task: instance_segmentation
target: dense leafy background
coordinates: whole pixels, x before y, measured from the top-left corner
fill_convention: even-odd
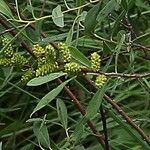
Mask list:
[[[59,1],[39,0],[26,1],[0,0],[0,10],[1,18],[9,19],[7,23],[10,28],[14,28],[19,34],[15,37],[8,33],[10,32],[2,33],[6,30],[2,23],[0,27],[1,38],[4,37],[11,39],[14,47],[23,53],[27,53],[25,49],[19,44],[23,41],[27,43],[31,48],[34,43],[46,44],[50,42],[65,42],[72,47],[72,54],[75,59],[88,66],[89,62],[88,60],[90,53],[96,51],[100,53],[102,58],[102,63],[101,70],[105,72],[112,72],[117,71],[123,73],[137,73],[141,74],[146,72],[150,72],[150,4],[149,0],[103,0],[102,2],[96,1],[76,0]],[[102,148],[88,127],[82,119],[83,117],[64,91],[61,92],[63,85],[59,86],[56,82],[46,80],[45,84],[37,86],[22,86],[20,83],[20,77],[21,73],[13,71],[12,68],[0,68],[0,136],[1,140],[0,149],[13,150],[25,150],[42,149],[51,149],[72,150],[100,150]],[[136,123],[144,130],[147,135],[150,135],[150,77],[140,78],[135,78],[117,77],[113,78],[109,75],[108,81],[104,90],[108,95],[112,97],[133,120]],[[138,133],[120,117],[120,115],[107,103],[103,102],[106,111],[109,143],[112,150],[128,149],[137,150],[143,150],[150,149]],[[70,88],[84,106],[88,106],[87,110],[91,119],[91,114],[96,113],[92,119],[96,125],[97,130],[102,131],[102,124],[100,114],[94,111],[94,103],[89,103],[93,96],[92,90],[83,78],[77,78],[69,83]],[[51,103],[46,103],[47,106],[38,111],[30,117],[31,113],[36,109],[37,104],[47,93],[56,88],[59,94]],[[17,3],[20,14],[26,18],[24,22],[20,20],[16,13],[11,10]],[[35,24],[35,29],[30,26],[23,28],[26,23]],[[46,37],[41,36],[42,32],[46,34]],[[102,93],[96,92],[101,95]]]

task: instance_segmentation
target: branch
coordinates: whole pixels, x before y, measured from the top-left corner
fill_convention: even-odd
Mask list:
[[[137,73],[133,74],[121,73],[114,73],[116,72],[107,73],[100,71],[95,71],[91,69],[82,69],[83,73],[92,74],[97,74],[95,75],[104,74],[105,76],[112,77],[118,77],[133,78],[139,78],[146,77],[150,77],[150,73],[143,73],[141,74]]]

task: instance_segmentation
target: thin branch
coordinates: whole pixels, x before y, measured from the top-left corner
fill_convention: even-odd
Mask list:
[[[121,73],[114,73],[116,72],[107,73],[100,71],[96,71],[89,69],[82,69],[83,73],[90,74],[96,74],[94,75],[104,74],[105,76],[112,77],[117,77],[132,78],[137,78],[150,77],[150,72],[146,73],[140,73],[142,74],[138,73],[133,74]]]
[[[7,29],[1,32],[0,35],[2,35],[6,33],[11,32],[13,30],[15,30],[15,28],[9,28],[11,29]]]

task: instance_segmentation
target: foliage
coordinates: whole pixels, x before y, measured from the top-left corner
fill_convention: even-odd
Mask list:
[[[0,49],[0,142],[0,149],[13,149],[28,150],[39,149],[62,150],[96,150],[107,149],[118,150],[122,149],[143,150],[150,150],[150,114],[149,108],[150,106],[150,22],[150,2],[142,0],[78,0],[74,1],[60,0],[59,1],[35,0],[22,1],[16,0],[0,0]]]

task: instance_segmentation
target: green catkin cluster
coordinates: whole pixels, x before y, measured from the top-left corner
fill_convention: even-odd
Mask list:
[[[34,44],[32,49],[34,54],[37,58],[39,58],[44,57],[46,53],[45,49],[38,44],[35,45]]]
[[[51,59],[56,60],[56,51],[52,45],[48,44],[45,48],[45,50],[47,53],[48,58]]]
[[[50,44],[48,45],[44,48],[42,47],[38,44],[37,44],[33,46],[33,52],[36,57],[37,57],[37,61],[38,67],[35,72],[36,76],[36,77],[41,76],[43,76],[53,72],[57,70],[58,70],[58,65],[56,61],[56,52],[55,50]]]
[[[69,47],[64,43],[60,43],[58,44],[60,57],[64,62],[70,62],[71,58],[71,55]]]
[[[98,88],[101,88],[103,86],[107,79],[105,75],[100,75],[96,77],[95,84]]]
[[[58,65],[56,61],[55,63],[47,63],[39,67],[36,71],[36,77],[41,76],[43,76],[55,71],[58,69]]]
[[[8,67],[12,66],[12,63],[10,58],[0,58],[0,67]]]
[[[26,58],[20,54],[18,53],[14,53],[14,54],[11,59],[11,63],[17,68],[21,68],[28,62]]]
[[[13,56],[14,52],[13,48],[11,44],[11,42],[6,49],[5,49],[3,53],[5,57],[8,57],[9,58]],[[2,46],[6,46],[9,42],[9,39],[5,38],[2,40]]]
[[[31,79],[35,76],[35,71],[31,68],[29,68],[21,78],[21,82],[25,84]]]
[[[65,72],[66,72],[70,75],[76,75],[80,73],[82,68],[84,67],[78,64],[79,63],[72,62],[70,63],[66,63],[64,67],[65,68]]]
[[[100,69],[101,58],[99,54],[96,52],[95,52],[91,54],[91,68],[96,71],[99,71]]]

